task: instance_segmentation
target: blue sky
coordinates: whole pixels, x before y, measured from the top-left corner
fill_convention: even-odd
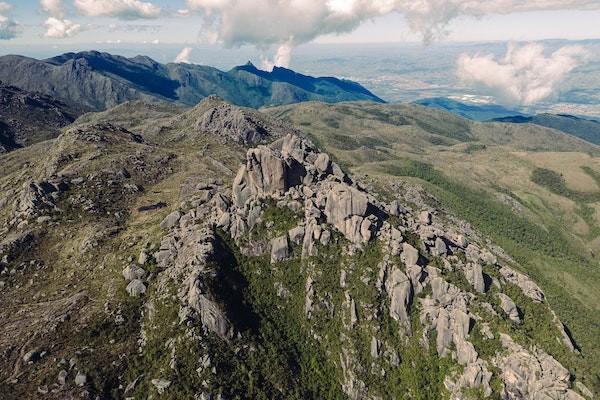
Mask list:
[[[79,15],[69,1],[65,0],[66,11],[65,17],[82,26],[81,32],[72,37],[59,39],[42,37],[45,31],[43,24],[48,16],[42,10],[37,0],[3,0],[13,6],[10,16],[21,25],[20,36],[9,41],[0,41],[0,45],[24,45],[29,44],[42,45],[95,44],[99,42],[111,42],[138,43],[158,41],[162,43],[195,44],[198,40],[198,34],[203,28],[204,22],[200,15],[183,18],[165,16],[154,19],[130,20],[102,17],[91,18]],[[589,11],[561,10],[559,11],[547,11],[523,12],[506,15],[490,15],[479,18],[467,17],[460,17],[451,21],[448,27],[449,34],[442,40],[447,41],[518,40],[535,40],[551,38],[579,39],[592,38],[600,38],[600,10]],[[340,35],[330,34],[318,37],[315,41],[321,43],[360,43],[418,41],[420,37],[409,29],[404,16],[398,13],[393,13],[385,16],[366,20],[353,32]],[[175,11],[186,7],[186,2],[182,0],[169,1],[163,0],[155,0],[153,3],[168,11]]]

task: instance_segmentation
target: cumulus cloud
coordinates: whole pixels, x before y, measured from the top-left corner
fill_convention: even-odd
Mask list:
[[[102,16],[115,17],[125,19],[145,19],[158,18],[161,14],[161,8],[148,1],[132,0],[75,0],[74,4],[81,13],[87,16],[98,17]]]
[[[188,9],[202,14],[205,18],[202,35],[207,38],[231,46],[250,44],[260,47],[275,45],[279,47],[287,43],[292,47],[299,44],[308,42],[320,36],[328,34],[340,34],[352,31],[365,21],[392,13],[400,13],[405,16],[411,29],[420,34],[426,43],[446,34],[450,22],[460,16],[478,17],[491,14],[505,14],[541,10],[582,9],[600,9],[600,2],[596,0],[421,0],[224,0],[187,0]]]
[[[189,64],[190,62],[190,56],[192,52],[193,49],[190,47],[185,47],[185,48],[181,50],[179,54],[176,57],[174,61],[176,63],[185,63]]]
[[[567,74],[583,62],[588,54],[585,48],[578,46],[564,46],[546,57],[543,45],[539,44],[528,44],[520,47],[510,42],[505,56],[501,59],[497,59],[494,55],[470,55],[464,54],[459,57],[457,64],[457,73],[460,78],[467,83],[488,91],[500,101],[509,104],[531,105],[557,95],[560,83],[564,80]]]
[[[15,38],[19,34],[20,25],[9,16],[7,14],[11,11],[12,7],[9,3],[0,0],[0,40],[6,40]]]
[[[271,71],[275,66],[288,67],[290,63],[291,59],[292,51],[292,47],[290,43],[285,43],[278,47],[277,51],[273,60],[270,60],[266,58],[262,58],[262,64],[261,68],[264,70]]]
[[[71,37],[78,33],[81,29],[81,25],[65,18],[62,0],[40,0],[40,6],[49,16],[43,24],[47,31],[42,35],[47,38],[61,39]]]
[[[64,14],[62,0],[40,0],[40,4],[43,10],[49,15],[53,16],[57,18],[62,18]]]
[[[70,37],[74,35],[80,31],[81,25],[73,22],[67,19],[61,19],[53,17],[49,17],[45,22],[44,25],[46,29],[44,36],[48,38],[65,38]]]

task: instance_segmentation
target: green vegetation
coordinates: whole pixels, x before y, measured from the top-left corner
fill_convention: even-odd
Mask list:
[[[600,281],[597,268],[585,257],[584,252],[578,245],[569,240],[559,225],[549,225],[546,229],[533,223],[527,218],[517,215],[508,207],[498,202],[487,192],[477,190],[448,178],[428,164],[416,161],[408,160],[402,162],[380,166],[379,171],[385,174],[417,178],[427,183],[433,194],[452,213],[468,221],[502,247],[544,288],[548,302],[557,312],[560,318],[571,330],[576,341],[581,348],[584,357],[576,357],[566,354],[556,341],[556,329],[548,330],[548,318],[538,310],[533,310],[528,314],[542,319],[532,318],[531,327],[527,328],[531,335],[536,331],[548,337],[534,337],[548,346],[548,351],[584,380],[586,384],[596,390],[600,390],[600,369],[595,361],[600,357],[600,350],[595,333],[600,322],[600,312],[593,304],[587,305],[578,302],[556,275],[567,273],[580,279],[586,276],[587,283]],[[558,191],[564,190],[561,180],[554,175],[543,172],[536,175],[546,184]],[[582,307],[587,310],[585,318],[580,315]],[[517,297],[516,301],[526,300]]]

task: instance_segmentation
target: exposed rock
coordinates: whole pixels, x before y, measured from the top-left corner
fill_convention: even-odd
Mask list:
[[[412,285],[410,280],[398,267],[394,266],[386,282],[386,291],[390,299],[390,305],[389,312],[391,317],[402,324],[406,328],[410,330],[410,320],[409,316],[411,301],[412,303],[413,290]]]
[[[518,272],[504,265],[500,270],[501,275],[509,282],[514,284],[518,286],[523,292],[527,296],[533,300],[537,302],[543,302],[544,298],[544,294],[537,284],[536,284],[529,278],[525,275]]]
[[[432,255],[435,256],[445,256],[447,253],[447,248],[446,244],[443,239],[442,239],[438,237],[435,241],[435,245],[430,249]]]
[[[290,256],[291,252],[288,241],[287,234],[282,236],[278,237],[271,240],[271,263],[276,263],[282,261],[286,259]]]
[[[87,382],[87,375],[84,373],[80,371],[78,371],[75,377],[75,383],[76,385],[81,387],[85,385]]]
[[[38,361],[40,358],[40,352],[37,350],[32,350],[28,352],[22,357],[24,363],[32,363]]]
[[[514,322],[520,322],[521,320],[518,309],[515,303],[508,296],[503,293],[497,293],[498,297],[500,301],[500,305],[503,310],[509,318],[511,320]]]
[[[304,238],[305,230],[304,226],[298,226],[296,227],[291,229],[288,233],[290,239],[294,244],[298,244],[302,243]]]
[[[161,228],[166,229],[170,229],[176,226],[178,223],[183,214],[180,211],[176,210],[167,216],[160,224]]]
[[[159,378],[161,379],[152,379],[151,381],[152,385],[156,388],[159,394],[164,394],[165,390],[169,388],[171,384],[171,381],[163,378]]]
[[[581,396],[569,388],[570,372],[551,356],[539,349],[529,352],[515,342],[507,334],[500,334],[501,343],[507,351],[496,357],[496,364],[501,371],[501,378],[504,384],[505,398],[510,399],[555,399],[584,400]]]
[[[60,371],[59,371],[57,380],[59,384],[59,385],[64,386],[66,383],[66,379],[68,375],[68,373],[66,370],[62,370]]]
[[[408,266],[417,265],[419,261],[419,253],[417,249],[416,249],[411,245],[407,243],[403,243],[403,247],[402,258],[406,266]]]
[[[432,222],[432,216],[430,212],[428,211],[422,211],[419,215],[419,222],[424,225],[430,225]]]
[[[134,297],[138,297],[146,293],[146,287],[143,282],[139,279],[135,279],[130,282],[126,288],[127,293],[131,296]]]
[[[467,280],[473,287],[477,292],[481,293],[485,293],[486,289],[484,277],[482,267],[479,263],[469,263],[465,268],[464,273]]]
[[[354,243],[362,243],[371,239],[370,226],[370,221],[363,226],[364,217],[366,217],[369,203],[366,195],[356,189],[344,184],[337,184],[327,194],[326,204],[324,212],[327,218],[328,222],[335,226],[347,239]]]
[[[132,265],[128,265],[123,271],[122,274],[126,281],[141,280],[145,275],[145,270],[137,265],[131,264]]]
[[[324,174],[329,172],[331,165],[329,155],[325,153],[320,153],[315,161],[314,165],[321,174]]]

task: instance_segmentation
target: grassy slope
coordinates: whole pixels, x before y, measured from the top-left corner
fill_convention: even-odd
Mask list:
[[[600,164],[598,148],[563,134],[530,125],[486,124],[472,123],[446,113],[409,105],[374,105],[366,103],[352,103],[326,106],[309,103],[269,109],[265,112],[289,119],[354,173],[379,183],[378,187],[387,187],[396,179],[414,179],[435,194],[441,205],[472,224],[509,252],[544,289],[549,301],[572,332],[585,357],[571,357],[566,364],[600,392],[600,368],[596,362],[600,357],[600,344],[596,333],[600,327],[600,276],[597,233],[600,223],[596,214],[600,192],[597,181]],[[541,168],[551,169],[564,178],[560,190],[536,180],[535,172]]]

